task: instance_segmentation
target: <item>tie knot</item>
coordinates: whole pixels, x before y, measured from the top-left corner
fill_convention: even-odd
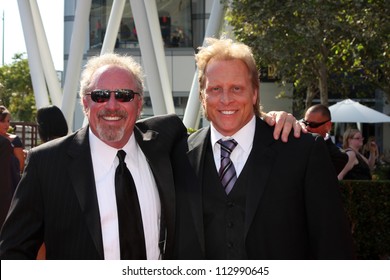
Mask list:
[[[117,157],[119,158],[119,162],[122,163],[124,163],[124,160],[126,156],[126,152],[123,150],[119,150],[117,153]]]
[[[221,150],[229,154],[230,155],[231,153],[237,145],[238,143],[233,139],[225,140],[224,142],[221,138],[217,143],[219,143],[221,146]]]

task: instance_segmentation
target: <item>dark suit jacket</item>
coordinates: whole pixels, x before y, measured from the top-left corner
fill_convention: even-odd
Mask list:
[[[4,221],[8,212],[12,197],[13,193],[13,190],[11,182],[11,159],[12,149],[10,141],[6,138],[0,135],[0,229]]]
[[[349,259],[354,258],[352,247],[352,239],[340,196],[338,183],[335,172],[330,160],[329,153],[322,137],[315,137],[311,135],[303,135],[298,139],[290,135],[288,143],[273,140],[273,129],[257,117],[253,147],[242,173],[249,174],[247,178],[239,177],[236,183],[247,184],[244,237],[247,258],[252,259]],[[205,258],[205,246],[202,207],[202,189],[200,185],[188,185],[186,189],[178,193],[178,208],[178,224],[176,250],[176,257],[182,259],[200,259]],[[200,182],[204,180],[210,180],[210,173],[218,170],[203,170],[206,148],[210,143],[210,131],[207,127],[191,135],[188,142],[189,148],[188,157]]]
[[[12,203],[9,217],[5,223],[0,236],[0,255],[2,259],[35,259],[40,245],[44,242],[46,246],[46,259],[104,259],[104,254],[98,204],[89,143],[88,128],[83,128],[69,136],[49,142],[31,150],[24,174],[15,194],[15,198]],[[167,233],[167,238],[164,258],[172,258],[172,247],[174,236],[175,214],[175,197],[170,154],[177,141],[187,136],[186,130],[180,119],[175,114],[163,117],[154,117],[137,123],[134,131],[137,142],[146,156],[156,181],[160,196],[164,221],[162,231]]]
[[[329,138],[325,141],[329,151],[331,159],[337,175],[341,172],[347,163],[348,161],[348,155],[340,150],[333,142],[331,139],[332,138]]]

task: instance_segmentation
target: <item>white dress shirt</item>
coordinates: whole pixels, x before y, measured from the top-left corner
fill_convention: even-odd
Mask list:
[[[119,160],[116,155],[118,150],[104,143],[89,130],[89,137],[94,174],[102,229],[104,256],[105,259],[120,259],[120,252],[118,222],[115,189],[115,170],[119,163]],[[161,208],[159,196],[156,183],[145,156],[135,140],[134,133],[126,145],[122,148],[126,153],[125,162],[133,177],[136,187],[141,210],[145,240],[147,259],[151,259],[156,260],[160,258],[160,251],[158,246],[160,229]]]
[[[220,149],[220,145],[216,142],[221,139],[226,140],[233,138],[238,144],[232,152],[230,156],[236,171],[237,177],[238,178],[248,158],[251,151],[253,145],[253,141],[255,132],[256,120],[254,115],[253,118],[243,127],[237,132],[233,135],[223,135],[216,130],[212,123],[210,124],[211,132],[211,142],[213,149],[214,159],[217,171],[219,170],[221,162],[220,156],[221,154]]]

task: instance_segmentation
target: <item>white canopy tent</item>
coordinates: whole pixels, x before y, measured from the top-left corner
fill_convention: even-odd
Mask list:
[[[379,123],[390,122],[390,116],[377,111],[350,99],[346,99],[339,102],[329,107],[330,113],[331,111],[332,122],[339,123]]]
[[[348,125],[354,122],[360,131],[363,131],[363,123],[369,124],[373,124],[390,123],[390,116],[370,108],[357,102],[350,99],[346,99],[328,107],[331,113],[331,118],[333,123],[335,123],[335,134],[341,133],[341,136]],[[376,135],[379,142],[380,146],[383,146],[382,134]]]

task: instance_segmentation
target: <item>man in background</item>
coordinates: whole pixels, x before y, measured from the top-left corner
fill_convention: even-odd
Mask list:
[[[302,121],[306,126],[307,130],[312,133],[316,133],[320,135],[324,138],[326,144],[334,167],[337,175],[343,170],[348,161],[348,155],[340,150],[333,142],[329,134],[332,127],[331,117],[331,113],[329,109],[325,105],[321,104],[317,104],[312,106],[308,108]]]

